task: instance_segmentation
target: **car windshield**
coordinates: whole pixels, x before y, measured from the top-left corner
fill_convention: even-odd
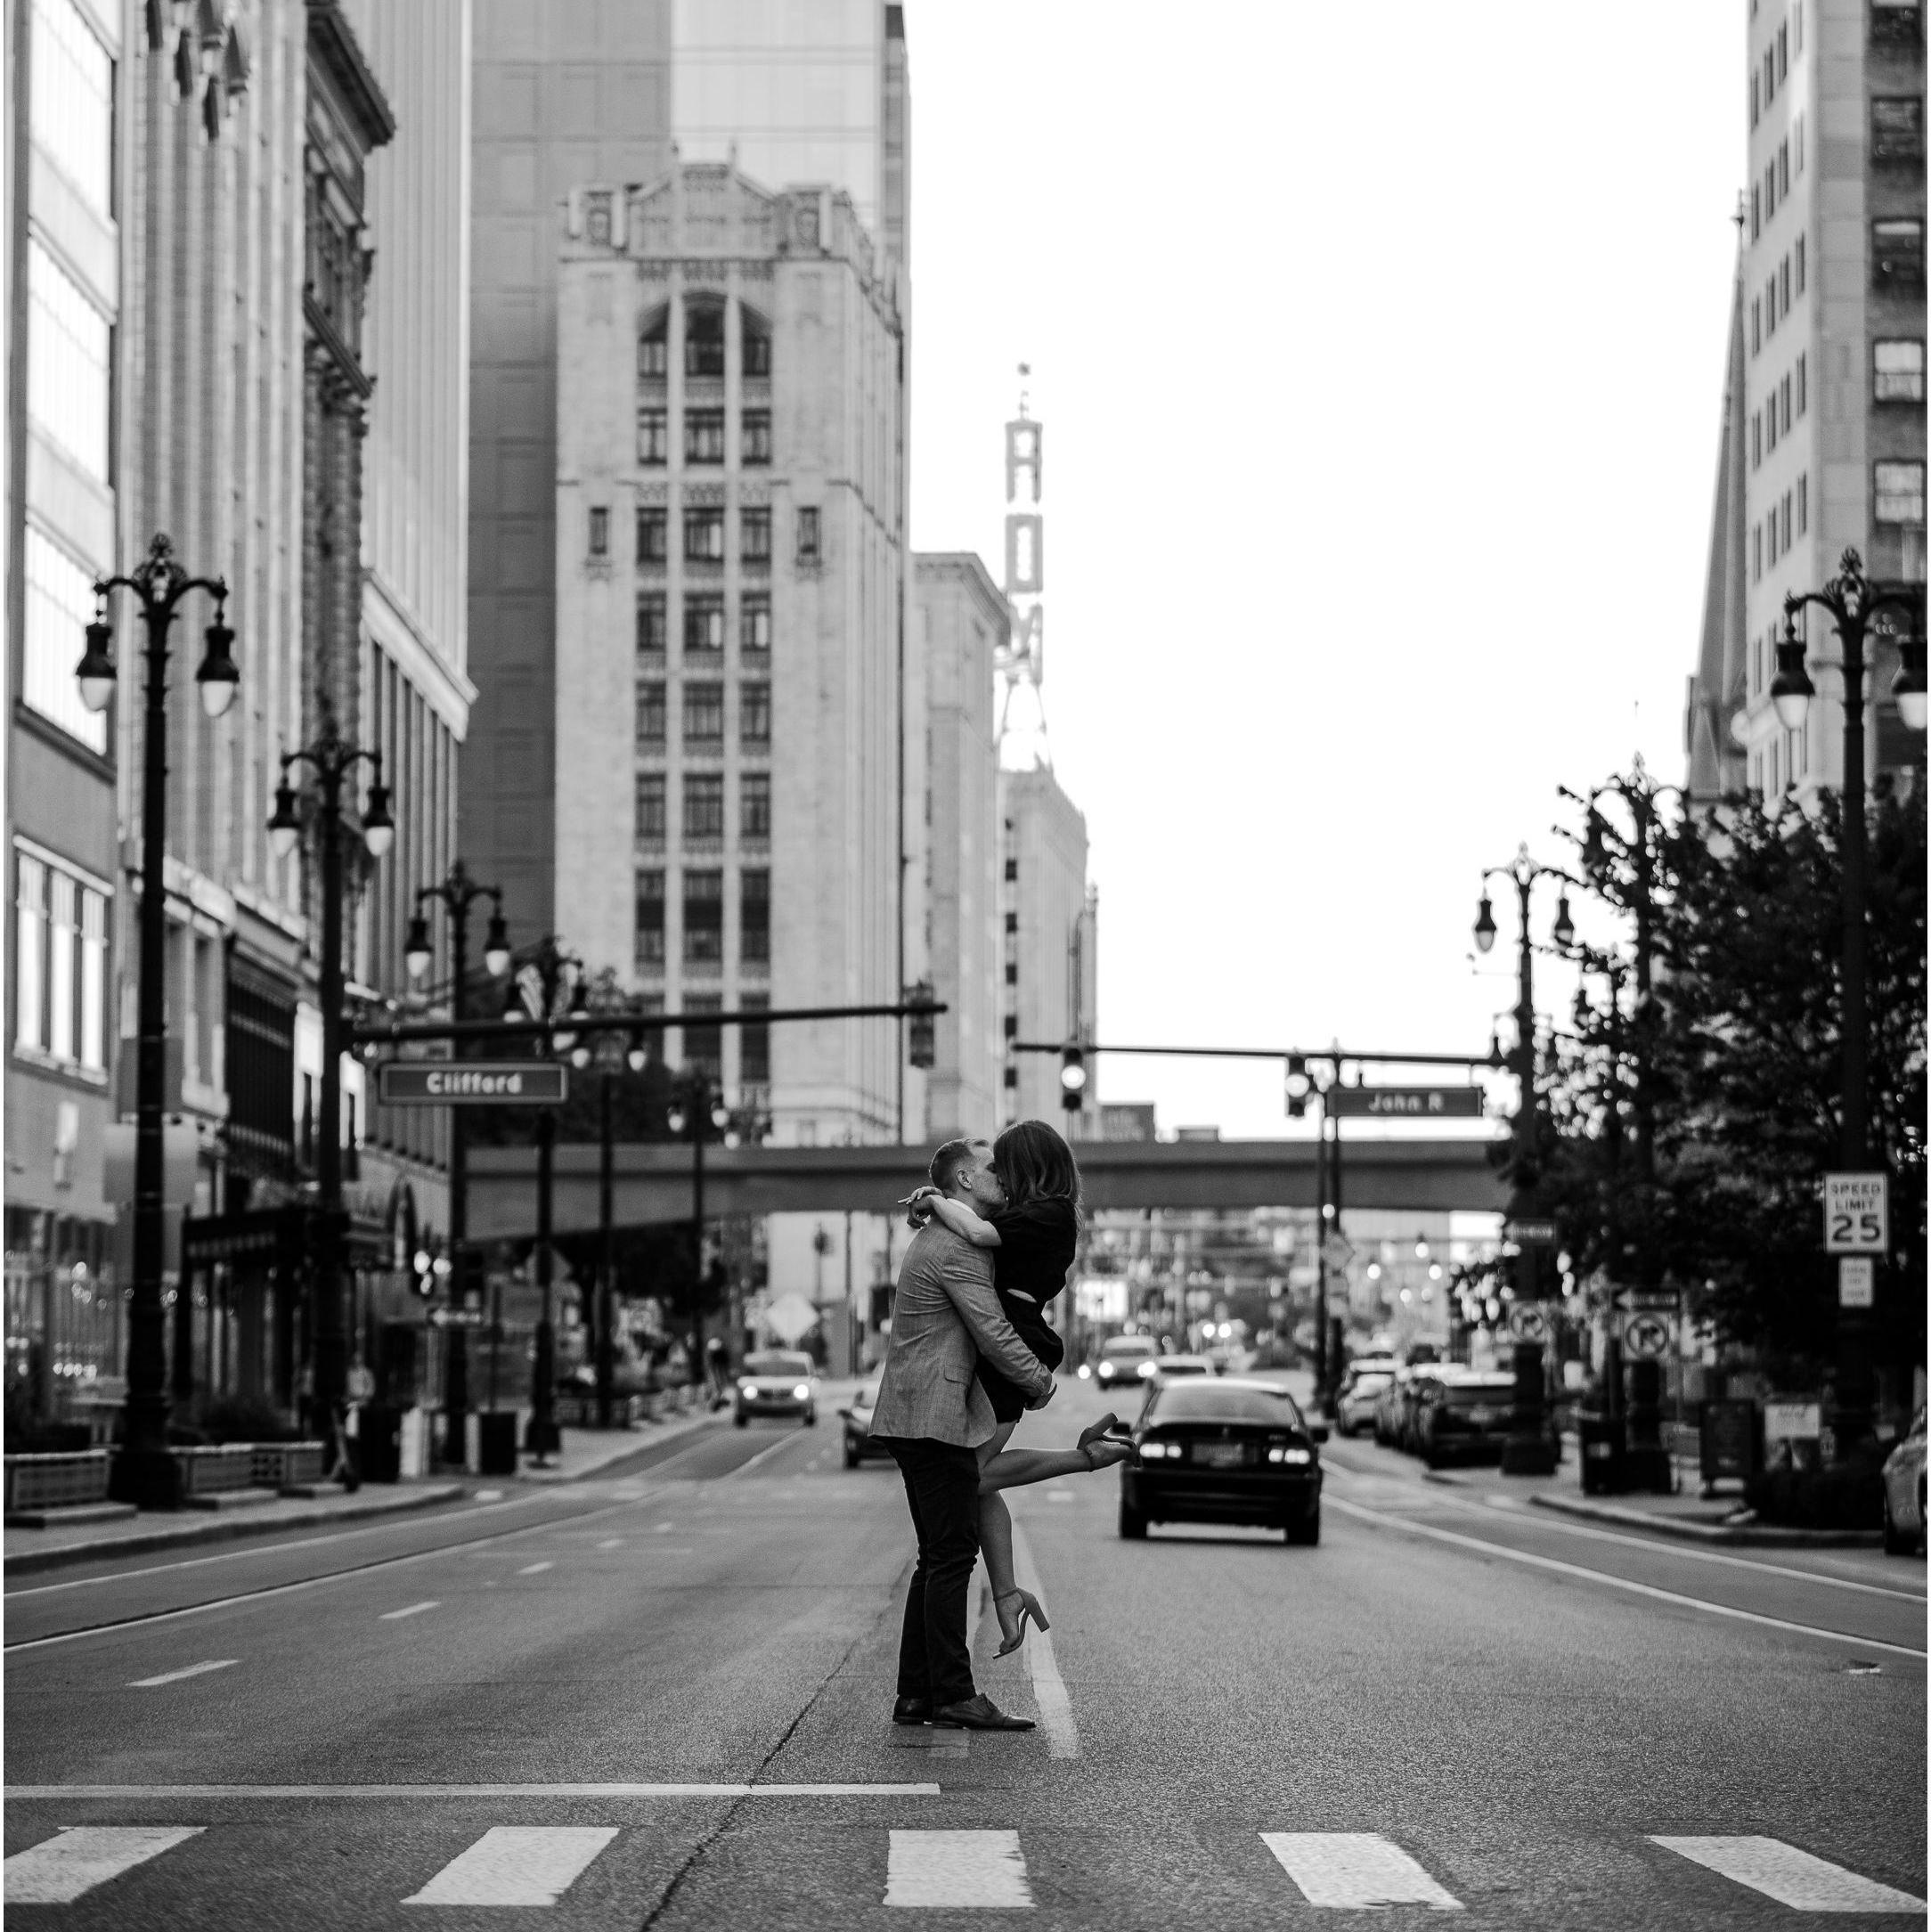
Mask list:
[[[1146,1418],[1152,1423],[1238,1422],[1296,1430],[1303,1426],[1301,1415],[1291,1397],[1284,1390],[1264,1386],[1209,1382],[1166,1390],[1155,1397]]]
[[[1200,1358],[1172,1357],[1161,1360],[1158,1365],[1161,1374],[1164,1376],[1177,1376],[1207,1375],[1210,1373],[1210,1364]]]
[[[1444,1393],[1449,1406],[1460,1408],[1494,1406],[1508,1401],[1515,1386],[1512,1378],[1494,1377],[1450,1384]]]
[[[811,1357],[801,1352],[770,1351],[751,1355],[746,1358],[746,1371],[753,1376],[794,1377],[809,1376],[812,1372]]]
[[[1117,1358],[1153,1354],[1155,1345],[1151,1338],[1145,1337],[1114,1338],[1103,1344],[1101,1356]]]

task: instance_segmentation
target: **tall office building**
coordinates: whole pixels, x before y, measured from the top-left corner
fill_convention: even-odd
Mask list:
[[[558,269],[555,876],[559,917],[591,968],[608,966],[671,1010],[891,1003],[899,987],[898,819],[904,388],[895,265],[875,248],[846,196],[816,185],[769,192],[724,164],[680,164],[645,190],[590,184],[570,196]],[[669,1050],[767,1098],[778,1139],[821,1143],[896,1137],[900,1059],[897,1023],[875,1019],[725,1033],[687,1029]]]
[[[1743,601],[1741,706],[1717,720],[1733,697],[1698,682],[1691,707],[1741,745],[1747,783],[1770,795],[1841,781],[1842,693],[1828,673],[1802,730],[1784,730],[1767,697],[1786,592],[1813,589],[1835,573],[1844,548],[1855,547],[1875,580],[1925,581],[1924,28],[1918,0],[1748,0],[1748,178],[1739,325],[1744,375],[1734,458],[1741,473],[1741,542],[1712,552]],[[1921,757],[1920,745],[1903,730],[1888,689],[1898,665],[1894,648],[1879,644],[1866,689],[1872,770],[1896,768]],[[1835,652],[1812,621],[1812,664]]]

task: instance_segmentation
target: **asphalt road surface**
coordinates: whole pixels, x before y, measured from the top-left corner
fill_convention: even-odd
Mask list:
[[[1878,1928],[1925,1916],[1925,1567],[1861,1552],[1707,1551],[1528,1511],[1498,1477],[1434,1485],[1411,1462],[1358,1442],[1331,1445],[1323,1543],[1308,1550],[1257,1532],[1157,1528],[1144,1544],[1118,1539],[1112,1474],[1045,1484],[1016,1499],[1023,1563],[1045,1594],[1054,1628],[999,1664],[981,1623],[981,1687],[1041,1724],[1024,1736],[896,1730],[887,1722],[910,1527],[892,1468],[843,1469],[830,1414],[820,1427],[713,1428],[561,1488],[501,1484],[437,1515],[28,1579],[7,1593],[5,1904],[23,1927],[300,1928],[436,1924],[735,1929],[983,1923],[990,1910],[1063,1927],[1229,1928],[1335,1924],[1372,1905],[1506,1928],[1788,1926],[1847,1912]],[[1101,1406],[1072,1382],[1021,1439],[1058,1445]]]

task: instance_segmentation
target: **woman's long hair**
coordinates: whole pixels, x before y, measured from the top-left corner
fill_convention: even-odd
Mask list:
[[[1064,1200],[1078,1216],[1081,1203],[1081,1183],[1078,1165],[1069,1144],[1049,1123],[1035,1119],[1016,1122],[1001,1132],[993,1144],[992,1165],[1006,1194],[1007,1206],[1022,1207],[1040,1200]]]

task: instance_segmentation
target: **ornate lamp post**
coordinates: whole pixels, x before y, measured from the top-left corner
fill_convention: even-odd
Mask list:
[[[1777,672],[1769,691],[1780,723],[1793,731],[1805,725],[1814,688],[1805,668],[1806,640],[1798,621],[1813,605],[1827,614],[1840,644],[1843,713],[1841,1027],[1842,1061],[1841,1161],[1845,1171],[1862,1171],[1870,1166],[1868,1128],[1868,968],[1866,908],[1865,645],[1878,619],[1895,612],[1910,628],[1900,642],[1901,668],[1892,686],[1904,725],[1916,731],[1927,727],[1923,584],[1877,587],[1864,576],[1857,550],[1848,547],[1841,556],[1839,574],[1819,591],[1787,595],[1785,636],[1777,648]],[[1868,1312],[1862,1307],[1843,1307],[1841,1294],[1837,1321],[1837,1356],[1835,1431],[1838,1460],[1852,1458],[1871,1431],[1871,1399]]]
[[[411,982],[422,982],[433,962],[433,947],[425,908],[433,901],[444,905],[449,918],[451,953],[451,1017],[460,1023],[464,1017],[468,987],[468,928],[470,908],[480,899],[489,899],[493,908],[485,938],[485,966],[492,980],[507,973],[511,958],[500,888],[473,880],[460,858],[453,861],[444,883],[420,888],[405,942],[404,963]],[[450,1107],[448,1245],[450,1303],[452,1309],[463,1304],[471,1282],[466,1251],[467,1189],[465,1109]],[[459,1465],[466,1462],[468,1393],[467,1334],[453,1323],[445,1330],[444,1427],[444,1460]],[[465,1044],[460,1037],[452,1042],[452,1056],[462,1058]]]
[[[145,559],[131,572],[95,582],[96,615],[86,628],[86,651],[76,671],[83,703],[96,713],[108,708],[119,679],[105,601],[113,590],[128,589],[138,600],[146,630],[143,795],[143,840],[136,1058],[137,1096],[133,1294],[128,1315],[127,1390],[122,1441],[111,1477],[115,1498],[151,1507],[174,1507],[179,1501],[179,1474],[166,1445],[167,1414],[161,1276],[164,1262],[165,908],[167,637],[178,607],[190,591],[206,591],[215,600],[215,620],[206,627],[204,657],[195,674],[206,714],[214,720],[226,713],[240,681],[232,655],[233,633],[224,624],[226,588],[224,579],[191,577],[175,560],[169,537],[157,534]]]
[[[342,942],[346,893],[344,873],[344,790],[358,765],[368,764],[372,775],[360,813],[359,836],[371,859],[381,860],[395,838],[387,788],[381,781],[381,756],[343,739],[330,716],[315,744],[281,756],[281,778],[268,828],[271,848],[279,859],[290,855],[302,840],[305,812],[290,775],[305,766],[313,783],[306,816],[319,831],[321,850],[321,948],[322,1069],[317,1177],[320,1211],[314,1259],[312,1428],[325,1442],[336,1439],[343,1464],[354,1468],[338,1431],[346,1390],[347,1357],[341,1299],[346,1216],[343,1206],[340,1127],[345,979]]]
[[[1568,884],[1568,875],[1533,860],[1525,844],[1509,866],[1487,868],[1473,933],[1479,948],[1485,955],[1494,945],[1497,930],[1487,886],[1498,876],[1513,885],[1519,904],[1517,1038],[1513,1057],[1520,1096],[1513,1124],[1512,1189],[1508,1215],[1517,1223],[1536,1214],[1540,1205],[1535,1181],[1536,1116],[1539,1105],[1533,984],[1532,897],[1536,882],[1546,877]],[[1502,1466],[1504,1473],[1545,1474],[1553,1471],[1555,1455],[1544,1431],[1544,1353],[1542,1342],[1523,1340],[1515,1348],[1515,1399],[1513,1433],[1504,1446]],[[1514,1278],[1518,1300],[1534,1305],[1544,1300],[1542,1245],[1519,1240]],[[1565,888],[1560,894],[1552,933],[1557,946],[1565,950],[1573,942],[1575,931]]]

